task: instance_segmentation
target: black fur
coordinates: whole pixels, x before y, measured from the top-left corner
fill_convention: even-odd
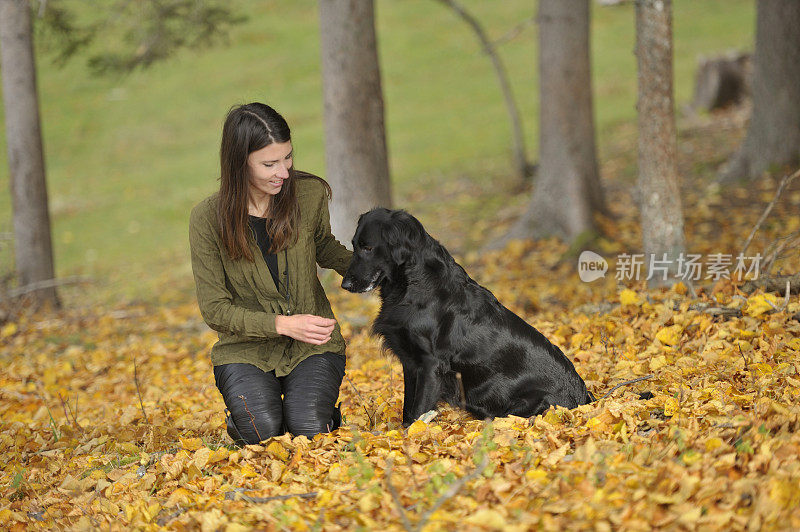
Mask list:
[[[569,359],[538,331],[505,307],[489,291],[472,280],[441,244],[429,235],[418,220],[404,211],[376,208],[362,215],[353,239],[354,257],[341,286],[352,292],[364,292],[378,287],[383,306],[372,328],[401,361],[404,373],[403,424],[407,426],[442,400],[454,406],[463,406],[456,373],[461,373],[467,411],[479,419],[512,415],[526,417],[538,415],[554,404],[572,408],[595,400]]]

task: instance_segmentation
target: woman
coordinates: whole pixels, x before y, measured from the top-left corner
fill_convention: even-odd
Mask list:
[[[283,117],[266,104],[253,103],[232,108],[227,117],[222,132],[220,190],[194,207],[190,219],[191,258],[200,310],[206,323],[220,334],[211,352],[216,384],[226,405],[228,433],[238,444],[253,443],[287,432],[308,437],[337,428],[342,417],[335,406],[345,367],[345,343],[317,275],[317,264],[344,274],[353,255],[331,235],[328,208],[331,190],[323,179],[293,169],[293,153],[289,127]]]

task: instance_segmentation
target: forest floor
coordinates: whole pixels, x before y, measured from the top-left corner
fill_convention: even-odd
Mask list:
[[[111,308],[68,308],[57,312],[13,313],[0,327],[0,396],[0,456],[5,464],[0,489],[0,526],[4,529],[157,529],[245,530],[252,528],[299,530],[401,529],[726,529],[800,529],[800,328],[800,300],[777,293],[744,292],[740,282],[714,278],[665,290],[647,290],[643,281],[616,281],[614,257],[640,249],[639,219],[631,193],[635,174],[635,130],[603,156],[603,172],[613,216],[599,221],[605,236],[592,248],[611,262],[605,278],[587,284],[578,278],[575,255],[557,239],[512,243],[500,252],[481,252],[479,247],[502,233],[524,206],[525,193],[513,193],[513,182],[499,186],[471,181],[435,184],[403,196],[475,279],[564,350],[599,401],[572,410],[554,409],[533,419],[511,417],[487,422],[446,406],[431,423],[416,422],[406,430],[401,427],[402,373],[397,363],[368,331],[379,304],[376,297],[347,294],[334,288],[337,278],[325,278],[348,345],[348,369],[341,391],[344,427],[311,440],[287,435],[238,450],[225,433],[221,398],[214,385],[208,353],[217,336],[205,326],[192,297],[161,304],[133,303]],[[731,114],[696,119],[681,126],[679,150],[688,249],[707,261],[714,254],[736,256],[777,190],[777,180],[765,179],[753,185],[722,188],[712,183],[713,171],[741,137],[741,120]],[[781,195],[745,255],[765,254],[773,243],[799,229],[800,179]],[[800,272],[800,257],[795,248],[774,263],[771,274]],[[648,375],[649,379],[614,390],[615,384]]]

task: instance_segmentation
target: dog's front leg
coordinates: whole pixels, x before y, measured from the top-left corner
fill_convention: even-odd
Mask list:
[[[441,378],[439,374],[439,363],[435,361],[425,360],[422,366],[418,369],[415,390],[415,398],[413,402],[413,407],[410,412],[410,417],[412,422],[417,419],[423,414],[434,409],[441,396]]]
[[[419,368],[413,364],[403,365],[404,387],[403,410],[403,426],[406,427],[413,423],[416,418],[413,415],[414,407],[416,396],[417,381]]]

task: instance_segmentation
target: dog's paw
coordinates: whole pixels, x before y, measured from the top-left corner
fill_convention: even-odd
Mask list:
[[[417,419],[419,420],[428,423],[434,419],[438,414],[439,413],[435,410],[431,410],[429,411],[424,413]]]

